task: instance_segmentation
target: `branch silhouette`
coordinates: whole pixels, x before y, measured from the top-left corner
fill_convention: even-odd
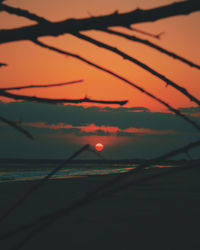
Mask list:
[[[87,64],[113,76],[121,80],[126,83],[135,88],[141,92],[165,106],[165,107],[189,123],[199,131],[200,130],[200,126],[195,122],[178,110],[174,108],[166,102],[159,98],[154,95],[141,87],[132,82],[118,74],[114,73],[114,72],[96,64],[76,54],[74,54],[70,52],[62,50],[52,46],[46,44],[38,40],[33,40],[33,42],[41,47],[54,51],[61,54],[70,56],[79,60]]]
[[[58,87],[68,85],[79,83],[83,82],[83,80],[74,80],[76,81],[71,81],[63,83],[50,84],[40,85],[42,84],[38,85],[30,85],[20,86],[5,88],[0,88],[0,90],[6,91],[11,90],[18,90],[30,88],[41,88],[54,87]]]
[[[154,34],[144,31],[140,29],[136,29],[134,26],[134,28],[132,27],[128,27],[128,29],[132,30],[138,33],[148,36],[158,39],[162,38],[160,37],[165,33],[163,32],[157,34]]]
[[[94,17],[78,19],[68,19],[63,21],[51,23],[45,22],[20,28],[0,30],[0,44],[3,43],[18,41],[23,40],[31,40],[34,38],[45,36],[57,36],[62,35],[68,33],[68,34],[81,31],[98,30],[105,29],[109,27],[129,27],[133,24],[139,23],[152,22],[166,18],[181,15],[187,15],[196,11],[200,11],[200,2],[192,0],[190,1],[183,1],[163,6],[156,8],[146,10],[138,9],[125,13],[120,14],[116,11],[109,15]]]
[[[160,46],[157,45],[147,40],[145,40],[135,36],[126,34],[121,32],[112,30],[111,29],[108,29],[104,30],[101,31],[105,31],[107,33],[113,34],[117,36],[125,38],[129,40],[141,43],[157,50],[160,52],[165,54],[175,59],[179,60],[188,65],[195,68],[200,69],[200,65],[196,64],[185,58],[180,56],[175,53],[165,49]]]
[[[109,101],[103,100],[96,100],[90,99],[86,97],[81,99],[73,99],[59,98],[55,99],[49,98],[45,98],[33,96],[22,95],[10,93],[4,90],[0,89],[0,96],[6,97],[9,98],[16,100],[21,100],[33,102],[47,103],[52,104],[71,103],[79,104],[80,103],[90,103],[107,104],[111,104],[124,105],[129,101],[125,100],[121,101],[117,101],[113,100],[114,101],[107,100]]]
[[[177,84],[158,72],[142,62],[130,56],[124,52],[120,50],[119,49],[104,43],[90,37],[82,34],[80,33],[74,33],[74,37],[75,36],[83,40],[93,44],[97,46],[113,52],[116,54],[120,55],[123,59],[126,59],[132,62],[150,73],[163,81],[168,85],[169,85],[177,90],[187,97],[189,98],[189,100],[194,102],[199,105],[200,105],[200,100],[199,100],[188,92],[187,89],[184,88]]]
[[[1,121],[10,126],[14,128],[23,134],[30,139],[34,140],[32,139],[34,139],[32,135],[26,130],[20,126],[15,122],[5,118],[1,116],[0,117],[0,121]]]

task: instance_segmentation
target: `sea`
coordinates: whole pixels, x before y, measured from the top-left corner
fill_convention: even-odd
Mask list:
[[[136,168],[139,164],[131,163],[123,163],[125,164],[119,163],[94,163],[96,162],[91,163],[85,162],[86,163],[80,162],[82,163],[74,163],[68,164],[54,174],[50,179],[58,179],[81,178],[85,178],[90,176],[99,175],[109,175],[122,173],[130,171]],[[50,163],[1,163],[0,168],[0,183],[5,182],[33,181],[41,179],[50,174],[52,170],[56,168],[60,164]],[[174,166],[169,164],[160,165],[151,166],[146,168],[147,171],[153,168],[164,168],[162,167],[168,168]]]

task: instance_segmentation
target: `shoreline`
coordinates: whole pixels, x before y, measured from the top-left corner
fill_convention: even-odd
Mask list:
[[[18,171],[22,171],[45,170],[51,170],[55,168],[61,163],[62,163],[62,160],[57,161],[45,160],[44,161],[36,160],[35,161],[29,160],[28,161],[20,160],[16,162],[15,160],[7,161],[1,161],[3,159],[0,159],[0,172]],[[111,161],[73,161],[67,164],[63,167],[63,169],[67,168],[72,169],[77,167],[78,168],[96,169],[98,165],[99,170],[100,169],[104,167],[111,168],[111,169],[116,167],[125,168],[132,166],[137,166],[143,163],[144,163],[145,160],[141,161],[142,162],[132,161],[115,161],[109,160]],[[192,164],[197,163],[195,164],[200,164],[200,159],[195,160],[167,161],[163,161],[156,163],[156,166],[160,165],[164,167],[169,165],[176,166],[181,166],[184,164]]]

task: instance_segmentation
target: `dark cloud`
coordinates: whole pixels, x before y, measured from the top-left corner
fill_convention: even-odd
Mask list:
[[[119,131],[115,134],[118,136],[127,136],[129,137],[132,136],[130,137],[134,136],[138,135],[138,134],[124,131]]]
[[[130,108],[120,107],[116,109],[119,111],[133,112],[136,111],[148,111],[150,110],[144,107],[132,107]],[[114,108],[107,107],[102,109],[105,111],[112,111],[113,109]]]
[[[110,136],[114,134],[101,129],[99,129],[89,132],[85,131],[80,128],[75,128],[77,127],[71,128],[63,128],[53,129],[48,127],[42,126],[44,127],[38,127],[40,126],[35,127],[34,124],[33,125],[23,126],[22,127],[29,131],[31,134],[39,136],[50,135],[59,134],[57,133],[62,133],[63,135],[72,134],[76,136],[89,136],[93,135],[104,136]],[[17,133],[20,133],[14,129],[6,124],[0,123],[0,134],[3,134],[7,136]]]
[[[92,139],[95,136],[99,135],[100,139],[102,135],[105,139],[105,133],[108,137],[108,140],[112,142],[114,136],[114,143],[107,147],[105,149],[102,153],[107,159],[134,158],[149,158],[157,156],[196,140],[196,134],[191,134],[187,133],[183,134],[141,134],[136,134],[123,131],[117,132],[117,135],[113,136],[103,131],[85,132],[77,128],[75,129],[64,129],[58,130],[46,128],[39,128],[29,127],[30,132],[34,135],[35,141],[29,140],[12,128],[5,126],[0,126],[0,136],[1,140],[0,147],[0,158],[10,157],[11,158],[46,158],[51,159],[62,158],[66,158],[76,151],[83,145],[89,142],[87,138],[91,137],[91,143],[99,142]],[[84,159],[88,157],[89,158],[94,156],[83,153],[80,157]],[[199,151],[195,151],[192,155],[194,158],[199,157]],[[185,155],[181,155],[180,158],[185,157]]]
[[[102,130],[96,130],[92,132],[88,132],[79,130],[78,132],[74,133],[74,135],[79,136],[90,136],[94,135],[101,136],[111,136],[112,134],[112,133]]]
[[[54,105],[33,103],[19,102],[7,103],[9,104],[0,103],[1,115],[7,118],[17,120],[21,120],[24,122],[43,122],[49,124],[57,124],[61,123],[68,124],[74,126],[85,126],[90,124],[94,124],[98,126],[115,126],[124,129],[132,127],[137,128],[144,128],[156,130],[163,130],[188,131],[194,131],[190,124],[175,115],[171,113],[167,113],[151,112],[148,109],[140,107],[128,108],[121,108],[123,107],[115,108],[87,107],[67,105]],[[200,122],[200,117],[192,117],[196,122]],[[187,109],[189,114],[189,110],[193,110],[193,108]]]
[[[65,158],[86,143],[88,143],[87,139],[90,138],[93,144],[92,136],[107,137],[108,142],[115,141],[108,147],[103,152],[108,159],[125,158],[146,158],[156,156],[195,140],[198,134],[192,127],[171,113],[150,112],[148,109],[140,107],[128,108],[113,108],[87,107],[66,105],[51,105],[34,103],[14,102],[9,104],[0,103],[1,115],[12,120],[21,121],[25,128],[32,133],[35,139],[34,141],[29,140],[16,130],[4,124],[0,124],[0,136],[1,140],[0,147],[0,158],[5,157],[34,158]],[[80,126],[86,126],[93,123],[97,126],[113,126],[121,129],[114,134],[100,127],[93,131],[86,131]],[[181,110],[190,114],[199,112],[197,108],[189,108]],[[63,127],[55,129],[54,126],[44,126],[59,124],[67,125],[71,125],[75,127]],[[45,124],[41,127],[34,126],[34,123],[38,123]],[[200,122],[200,117],[192,117],[196,122]],[[135,132],[126,128],[140,128]],[[142,128],[154,130],[147,133]],[[199,155],[198,151],[195,155]]]
[[[200,107],[187,107],[185,108],[179,108],[180,111],[186,113],[191,114],[200,113]]]

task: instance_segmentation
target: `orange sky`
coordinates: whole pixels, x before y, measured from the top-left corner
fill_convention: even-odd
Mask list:
[[[73,80],[84,79],[84,82],[76,85],[59,88],[53,88],[41,90],[27,90],[20,93],[46,97],[59,98],[80,98],[86,95],[91,98],[108,100],[117,99],[129,99],[128,107],[140,106],[147,107],[154,111],[166,110],[166,108],[119,80],[105,73],[91,67],[70,57],[66,57],[38,47],[30,42],[24,41],[20,42],[4,44],[0,46],[0,62],[8,63],[8,67],[1,68],[0,73],[0,83],[2,87],[8,87],[17,85],[64,82]],[[164,83],[147,72],[130,62],[124,60],[119,56],[73,37],[69,35],[64,35],[57,38],[48,37],[40,39],[47,43],[78,54],[123,76],[165,100],[168,100],[171,105],[177,107],[196,106],[185,97],[170,87],[166,88]],[[174,2],[170,0],[156,0],[152,1],[146,0],[135,1],[129,0],[114,0],[106,1],[76,0],[70,1],[60,0],[56,2],[52,0],[44,1],[9,0],[5,2],[10,5],[27,9],[51,20],[57,21],[73,17],[87,17],[91,14],[96,15],[108,14],[118,9],[121,12],[133,10],[137,7],[144,8],[149,8]],[[199,99],[200,94],[198,83],[200,75],[200,71],[192,68],[178,61],[161,54],[154,50],[134,42],[130,42],[124,39],[102,33],[103,32],[92,32],[84,33],[95,38],[108,43],[119,48],[152,67],[172,80],[186,88]],[[131,32],[127,32],[148,39],[197,63],[200,64],[200,52],[199,48],[200,38],[199,28],[200,16],[199,12],[187,16],[183,16],[166,19],[153,23],[147,23],[134,26],[153,33],[166,32],[160,41]],[[0,28],[8,28],[31,24],[33,23],[25,19],[4,13],[0,13]]]

